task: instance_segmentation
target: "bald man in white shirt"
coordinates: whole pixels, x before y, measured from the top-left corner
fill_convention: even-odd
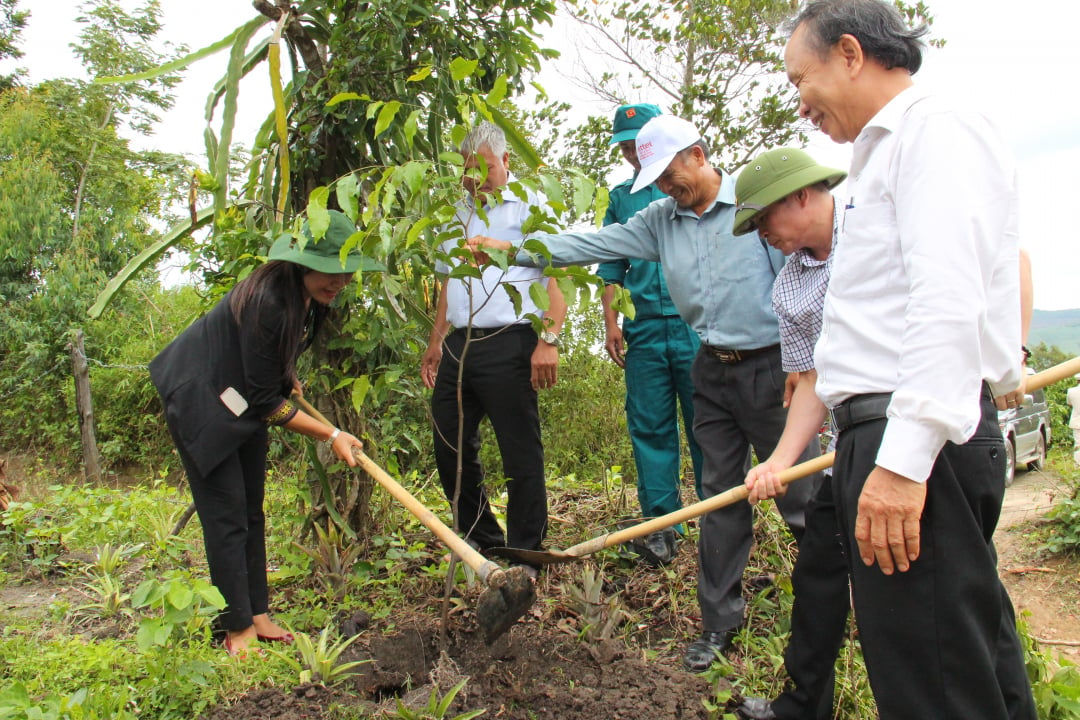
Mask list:
[[[993,401],[1017,387],[1021,378],[1021,338],[1015,167],[1009,150],[986,118],[919,91],[910,76],[920,68],[923,29],[909,30],[894,6],[881,0],[817,0],[806,5],[794,20],[784,59],[788,75],[800,94],[800,113],[836,141],[854,143],[842,240],[838,243],[815,360],[818,396],[831,409],[839,434],[835,467],[837,512],[849,561],[858,625],[872,687],[882,720],[925,718],[1036,718],[1011,603],[998,577],[992,537],[1004,492],[1004,449]]]

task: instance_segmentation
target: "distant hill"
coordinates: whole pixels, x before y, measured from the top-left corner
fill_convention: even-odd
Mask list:
[[[1080,309],[1074,309],[1051,311],[1033,310],[1032,324],[1029,336],[1028,346],[1032,347],[1042,342],[1052,346],[1056,346],[1067,353],[1080,354]]]

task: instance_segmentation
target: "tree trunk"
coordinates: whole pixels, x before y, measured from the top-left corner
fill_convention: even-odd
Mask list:
[[[82,329],[76,329],[70,346],[75,386],[75,401],[81,435],[85,480],[93,482],[101,481],[100,457],[95,437],[91,393],[87,360],[84,348],[84,335]]]

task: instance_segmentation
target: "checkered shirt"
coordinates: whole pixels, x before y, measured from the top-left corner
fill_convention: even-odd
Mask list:
[[[800,249],[791,255],[778,275],[772,291],[772,303],[779,320],[783,371],[788,372],[803,372],[814,368],[814,349],[821,331],[823,310],[838,234],[839,221],[838,212],[834,201],[833,250],[825,261],[816,260],[808,250]]]

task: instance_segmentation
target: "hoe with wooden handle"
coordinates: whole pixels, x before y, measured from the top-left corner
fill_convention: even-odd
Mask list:
[[[547,550],[528,550],[506,547],[488,549],[489,554],[510,558],[535,565],[573,562],[612,546],[639,538],[746,499],[749,493],[745,485],[740,484],[721,493],[663,516],[657,517],[625,529],[601,535],[563,550],[551,548]],[[1080,356],[1031,376],[1027,378],[1026,390],[1030,391],[1041,388],[1080,373]],[[784,485],[833,466],[834,453],[828,453],[812,460],[794,466],[776,475]]]
[[[489,645],[509,629],[535,603],[536,595],[533,583],[523,568],[515,566],[506,571],[493,561],[487,559],[460,537],[364,453],[354,449],[354,456],[363,470],[369,474],[392,496],[454,552],[488,586],[477,601],[476,611],[477,621]],[[323,415],[300,396],[293,394],[293,399],[305,412],[330,426],[335,427]]]

